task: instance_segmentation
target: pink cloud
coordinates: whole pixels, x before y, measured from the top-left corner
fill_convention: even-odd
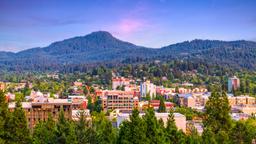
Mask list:
[[[146,25],[144,21],[136,19],[122,19],[117,25],[118,31],[121,33],[125,34],[129,34],[140,30]]]

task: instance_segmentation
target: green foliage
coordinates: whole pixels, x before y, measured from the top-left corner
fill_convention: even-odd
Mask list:
[[[56,124],[51,115],[49,115],[47,121],[45,122],[41,121],[35,126],[33,134],[33,143],[36,144],[46,144],[44,143],[52,144],[56,143],[56,138],[57,138],[55,134],[56,132]]]
[[[89,96],[87,97],[88,101],[88,106],[87,106],[91,113],[94,112],[98,112],[99,114],[102,110],[101,99],[100,100],[97,96],[95,101],[96,102],[92,103],[92,99],[91,96]]]
[[[165,106],[164,99],[162,98],[160,98],[160,104],[158,110],[158,112],[162,113],[166,112],[166,107]]]
[[[132,112],[132,113],[130,116],[130,121],[125,121],[121,124],[120,128],[119,133],[118,143],[125,144],[138,144],[145,143],[145,144],[149,143],[149,141],[146,136],[146,129],[144,120],[139,116],[139,111],[136,109],[135,108]]]
[[[96,140],[97,142],[95,143],[104,144],[114,144],[116,141],[116,136],[117,138],[116,131],[112,126],[112,123],[105,117],[104,113],[98,113],[93,121],[93,126],[95,127],[96,131]]]
[[[170,110],[169,116],[168,118],[167,125],[165,129],[165,136],[166,134],[165,138],[166,143],[170,143],[174,144],[179,143],[185,143],[186,140],[185,135],[182,131],[178,130],[175,123],[174,115],[172,110]]]
[[[255,139],[256,135],[256,131],[255,129],[256,127],[252,125],[251,125],[248,123],[250,120],[247,122],[241,121],[235,122],[235,126],[232,128],[231,133],[231,142],[233,143],[240,144],[249,143],[247,144],[252,143],[252,140]]]
[[[17,101],[16,104],[14,111],[14,113],[13,111],[10,118],[7,122],[7,127],[6,131],[7,135],[6,143],[15,143],[19,142],[20,144],[24,144],[31,143],[31,139],[30,132],[28,128],[27,120],[25,114],[25,113],[21,105],[21,102],[19,101]]]
[[[8,109],[8,104],[7,104],[5,95],[3,91],[0,91],[0,143],[4,143],[5,142],[7,129],[6,128],[8,120],[10,117],[10,115]]]
[[[230,139],[229,135],[232,124],[231,118],[229,114],[230,110],[230,105],[229,107],[228,99],[225,92],[218,92],[217,88],[215,91],[213,91],[207,102],[206,107],[205,105],[206,110],[206,114],[204,122],[204,131],[203,136],[204,134],[207,139],[204,139],[205,141],[214,141],[218,143],[228,143]],[[209,136],[212,135],[211,137]]]
[[[144,122],[145,120],[146,132],[146,136],[150,143],[155,143],[159,144],[164,143],[165,140],[164,129],[161,129],[159,122],[155,116],[155,113],[153,109],[152,108],[148,108],[150,109],[147,109],[146,113],[143,117]]]
[[[74,123],[70,121],[65,118],[63,109],[62,107],[59,115],[58,120],[58,121],[56,125],[56,133],[55,131],[56,139],[56,143],[66,144],[75,143],[73,144],[77,143],[77,140],[75,134],[75,127]]]
[[[184,115],[185,115],[187,120],[192,120],[194,116],[195,117],[202,117],[203,115],[204,114],[200,112],[188,107],[176,107],[174,111],[178,113],[180,113]]]
[[[76,129],[75,129],[78,143],[80,144],[87,143],[96,143],[96,132],[94,128],[92,128],[92,122],[91,122],[85,119],[87,118],[82,110],[79,114],[80,119],[78,120],[80,121],[76,122]]]

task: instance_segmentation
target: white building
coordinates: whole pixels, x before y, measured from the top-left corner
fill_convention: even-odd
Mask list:
[[[127,78],[121,77],[116,77],[112,78],[112,89],[115,90],[118,88],[116,87],[127,86],[129,85],[131,80]]]
[[[151,98],[155,96],[156,96],[156,84],[155,86],[152,82],[151,84],[150,81],[147,81],[140,84],[140,93],[141,97],[146,97],[147,94],[149,94]]]

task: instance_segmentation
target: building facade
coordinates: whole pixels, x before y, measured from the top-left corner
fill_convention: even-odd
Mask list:
[[[240,86],[240,82],[239,77],[238,79],[235,75],[234,77],[228,79],[228,92],[232,92],[233,90],[237,90]]]
[[[68,119],[71,119],[72,117],[72,103],[70,102],[66,99],[54,99],[47,102],[22,102],[22,106],[25,112],[25,113],[28,123],[29,128],[33,128],[39,121],[46,121],[50,115],[52,116],[54,120],[57,120],[61,109],[63,109],[65,117]],[[15,104],[13,101],[11,104],[10,102],[8,108],[9,106],[10,111],[13,111],[15,108]]]
[[[124,87],[129,85],[130,83],[130,79],[122,77],[116,77],[112,78],[112,89],[115,90],[119,87],[125,86]]]
[[[152,82],[151,84],[150,81],[144,81],[146,82],[142,82],[140,85],[140,91],[141,97],[146,97],[147,95],[148,94],[151,98],[152,100],[152,97],[156,96],[156,84],[155,86]]]
[[[103,97],[102,95],[102,106],[104,110],[113,110],[117,109],[123,112],[124,111],[131,111],[135,108],[138,108],[139,100],[137,96],[134,96],[134,92],[120,91],[107,91]]]

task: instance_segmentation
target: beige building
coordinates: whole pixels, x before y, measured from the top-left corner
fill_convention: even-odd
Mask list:
[[[204,107],[207,101],[208,101],[208,97],[210,96],[210,93],[206,92],[207,93],[203,92],[199,92],[201,93],[194,93],[182,94],[178,94],[178,97],[177,95],[176,99],[178,102],[180,106],[190,107],[193,108],[197,108]]]
[[[231,108],[237,110],[238,110],[243,113],[251,115],[252,114],[256,114],[256,105],[236,105]]]
[[[109,91],[105,92],[104,96],[102,96],[102,106],[104,110],[113,110],[117,109],[121,111],[131,111],[135,108],[138,108],[139,100],[137,96],[134,96],[134,92],[121,91],[113,90],[114,91]]]
[[[230,106],[239,105],[251,105],[256,104],[256,101],[254,97],[247,96],[241,95],[243,96],[239,96],[233,97],[235,96],[229,97],[228,96]]]
[[[25,112],[27,119],[29,127],[32,128],[40,121],[46,121],[50,113],[52,115],[53,119],[57,120],[61,109],[62,107],[66,118],[71,119],[72,115],[72,103],[70,102],[66,99],[51,99],[47,102],[22,102],[22,106]],[[15,103],[13,102],[11,103],[9,103],[9,108],[12,112],[13,111],[15,107]]]

